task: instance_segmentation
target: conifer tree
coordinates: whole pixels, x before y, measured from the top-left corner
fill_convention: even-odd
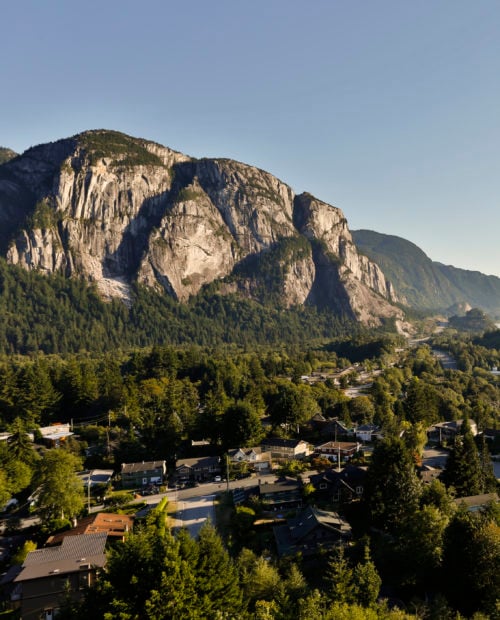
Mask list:
[[[216,618],[218,613],[226,610],[235,615],[243,609],[242,593],[236,568],[228,553],[223,546],[222,541],[211,523],[206,523],[200,530],[198,542],[198,556],[193,571],[195,575],[198,604],[202,618]]]
[[[369,544],[365,545],[363,562],[358,563],[353,570],[353,587],[354,599],[360,604],[365,607],[369,607],[375,604],[377,600],[382,582],[374,563],[371,558]]]
[[[456,437],[448,458],[446,464],[443,474],[443,480],[448,487],[453,486],[457,497],[463,497],[481,494],[484,490],[484,475],[477,447],[474,440],[468,420],[464,419],[459,432]]]
[[[354,595],[353,572],[345,556],[344,547],[341,545],[335,549],[329,562],[325,577],[325,588],[327,597],[333,602],[352,602]]]
[[[417,476],[413,459],[411,453],[399,437],[390,437],[377,444],[374,450],[368,471],[365,489],[367,506],[373,525],[390,533],[394,533],[404,526],[405,520],[414,513],[418,506],[421,492],[421,484]]]

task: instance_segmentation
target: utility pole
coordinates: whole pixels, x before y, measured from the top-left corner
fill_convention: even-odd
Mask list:
[[[90,502],[91,504],[90,495],[91,477],[92,472],[93,471],[89,470],[88,477],[88,483],[87,487],[89,488],[87,489],[88,495],[88,514],[90,514]]]

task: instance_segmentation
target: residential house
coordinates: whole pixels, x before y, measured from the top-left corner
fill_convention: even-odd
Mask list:
[[[427,435],[429,440],[441,443],[452,443],[459,432],[461,428],[463,420],[461,420],[448,421],[437,423],[427,429]],[[469,420],[470,429],[473,435],[474,436],[478,434],[477,423],[473,420]]]
[[[106,564],[105,546],[107,537],[105,531],[93,534],[70,536],[63,539],[61,545],[36,550],[28,553],[18,576],[13,580],[15,587],[11,595],[11,605],[20,607],[20,615],[23,620],[54,620],[62,601],[69,592],[76,601],[81,598],[86,588],[95,585],[99,572]]]
[[[422,464],[417,470],[421,480],[425,484],[431,484],[435,480],[440,478],[442,473],[442,469],[439,469],[427,464]]]
[[[320,413],[318,413],[309,420],[309,424],[313,431],[318,432],[321,436],[335,439],[345,438],[353,435],[353,429],[348,427],[337,418],[326,418]]]
[[[465,506],[468,512],[476,512],[486,507],[490,504],[497,504],[500,500],[498,495],[495,491],[491,493],[457,498],[453,500],[457,507]]]
[[[39,428],[41,438],[44,444],[50,447],[59,447],[68,437],[73,435],[70,424],[57,423],[46,427]]]
[[[380,427],[376,425],[372,424],[364,424],[356,427],[354,431],[355,435],[357,439],[363,442],[372,442],[375,438],[375,437],[380,431]]]
[[[332,468],[317,474],[312,475],[308,478],[315,490],[317,496],[329,501],[344,503],[349,503],[359,499],[363,496],[366,477],[367,468],[353,465],[348,465],[340,471]]]
[[[352,534],[350,525],[336,513],[319,509],[315,507],[309,506],[302,510],[293,518],[287,519],[286,525],[274,526],[273,531],[279,556],[295,555],[300,552],[302,556],[314,555],[321,549],[326,549],[343,544],[350,540]]]
[[[248,464],[249,468],[255,471],[260,472],[269,471],[272,466],[271,453],[263,451],[261,447],[257,446],[258,447],[232,449],[228,451],[228,457],[231,463],[236,464],[244,463]]]
[[[156,461],[122,464],[121,471],[122,487],[126,489],[135,489],[154,484],[161,484],[166,474],[166,460]]]
[[[361,450],[361,444],[357,442],[350,442],[331,441],[315,446],[314,451],[316,455],[325,457],[334,462],[338,462],[339,461],[344,462],[348,461]]]
[[[108,513],[96,513],[80,519],[72,529],[51,536],[47,541],[46,546],[52,546],[61,543],[63,539],[69,536],[93,534],[104,531],[107,535],[107,543],[111,543],[117,541],[124,541],[126,535],[133,529],[134,521],[134,516],[122,514]]]
[[[270,452],[272,458],[290,459],[302,459],[310,454],[310,450],[309,445],[306,441],[298,439],[286,439],[274,437],[265,439],[261,443],[261,448],[263,452]]]
[[[207,456],[205,457],[197,457],[178,460],[176,464],[176,477],[179,482],[194,481],[205,481],[212,480],[215,475],[221,475],[221,461],[220,457],[214,456]]]
[[[261,500],[266,508],[276,511],[298,506],[302,504],[302,482],[296,479],[288,478],[282,478],[272,482],[259,482],[259,495]]]

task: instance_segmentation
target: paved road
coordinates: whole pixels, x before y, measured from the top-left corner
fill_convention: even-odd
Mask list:
[[[436,468],[444,468],[448,457],[449,451],[443,449],[437,448],[425,448],[423,456],[423,464]]]
[[[204,523],[209,519],[215,524],[215,514],[214,503],[215,495],[209,495],[200,497],[182,500],[178,501],[177,506],[178,509],[171,524],[173,528],[179,528],[183,527],[187,528],[192,537],[196,537]]]

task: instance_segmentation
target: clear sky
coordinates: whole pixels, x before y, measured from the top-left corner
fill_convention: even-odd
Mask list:
[[[69,136],[87,129],[108,128],[156,141],[191,155],[228,157],[259,166],[290,184],[297,193],[307,191],[343,210],[352,229],[365,228],[406,238],[421,247],[432,260],[500,276],[500,8],[499,0],[192,0],[185,2],[166,0],[85,0],[0,0],[0,39],[3,51],[0,66],[0,144],[21,152],[29,146]]]

